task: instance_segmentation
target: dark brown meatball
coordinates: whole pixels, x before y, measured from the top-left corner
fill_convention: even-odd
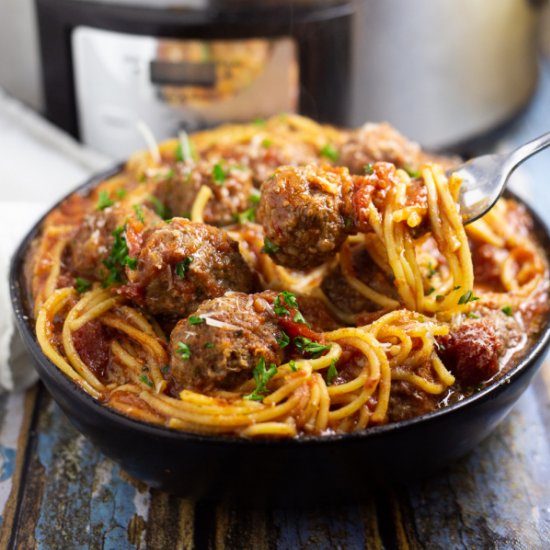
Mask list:
[[[204,222],[212,225],[221,226],[228,225],[234,222],[237,214],[246,210],[251,206],[250,199],[254,189],[251,169],[231,161],[222,160],[217,162],[209,161],[201,161],[197,163],[175,165],[165,178],[155,184],[153,195],[164,205],[173,216],[184,217],[189,217],[192,207],[200,188],[204,185],[210,188],[214,196],[207,203],[204,210]]]
[[[425,162],[435,162],[443,165],[444,169],[451,169],[457,166],[460,160],[456,158],[431,155],[423,152],[418,144],[407,139],[387,123],[375,124],[370,123],[350,133],[348,139],[341,147],[339,160],[341,164],[348,167],[353,174],[363,174],[366,165],[380,161],[393,163],[398,167],[417,172]]]
[[[138,216],[133,209],[125,208],[121,206],[113,206],[102,210],[97,210],[92,212],[85,217],[76,234],[70,243],[70,258],[72,269],[79,274],[93,276],[103,280],[107,271],[103,263],[110,254],[115,240],[113,233],[117,228],[124,227],[129,220]],[[144,226],[150,226],[161,222],[160,218],[150,209],[142,207],[140,211]]]
[[[238,243],[230,238],[225,231],[205,224],[194,223],[181,218],[173,218],[171,221],[151,230],[144,235],[143,244],[138,257],[137,270],[126,269],[130,285],[142,299],[146,308],[154,314],[185,316],[193,312],[205,300],[221,296],[229,290],[248,292],[253,291],[256,283],[255,277],[239,252]]]
[[[504,344],[497,334],[493,323],[488,319],[480,319],[478,320],[466,320],[461,324],[455,327],[451,327],[451,332],[446,336],[438,338],[439,348],[438,354],[445,365],[455,376],[462,385],[467,386],[478,384],[490,378],[498,372],[499,366],[499,356]]]
[[[304,269],[317,266],[334,256],[353,226],[352,215],[352,202],[353,182],[347,169],[309,165],[301,168],[289,167],[281,167],[262,186],[262,193],[257,213],[257,217],[264,227],[266,238],[265,250],[279,264],[297,269]]]
[[[209,391],[215,389],[233,390],[252,376],[252,372],[262,357],[267,367],[271,364],[280,365],[283,361],[283,352],[276,340],[282,336],[272,305],[276,293],[269,291],[260,293],[251,295],[231,292],[223,296],[203,302],[191,318],[180,320],[173,330],[170,339],[171,363],[171,377],[177,389],[190,389],[198,391]]]

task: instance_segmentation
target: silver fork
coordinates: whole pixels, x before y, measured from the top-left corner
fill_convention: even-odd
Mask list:
[[[534,154],[550,146],[550,132],[549,132],[523,145],[509,153],[491,154],[473,158],[449,173],[458,174],[462,179],[462,183],[459,196],[459,202],[464,223],[470,223],[481,217],[492,208],[503,192],[510,176],[519,165]]]

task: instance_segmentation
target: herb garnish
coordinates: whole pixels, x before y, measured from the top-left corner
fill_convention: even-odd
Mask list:
[[[298,368],[295,360],[290,360],[289,362],[289,366],[292,372],[297,372]]]
[[[333,359],[327,371],[326,380],[328,385],[331,385],[336,377],[337,377],[338,373],[336,366],[336,359]]]
[[[470,290],[460,297],[458,304],[461,305],[467,304],[467,303],[479,300],[479,298],[473,295],[473,292],[474,291]]]
[[[287,306],[293,309],[298,309],[299,307],[296,297],[292,292],[288,291],[283,291],[275,297],[274,302],[274,310],[277,315],[285,316],[290,314],[289,313]]]
[[[265,360],[262,356],[253,371],[253,376],[256,383],[256,387],[253,392],[244,396],[244,399],[256,401],[262,401],[264,397],[262,394],[267,393],[267,383],[277,374],[277,367],[272,362],[267,370],[265,364]]]
[[[305,319],[300,311],[296,311],[296,312],[293,319],[294,322],[307,325],[307,323]]]
[[[294,338],[293,342],[296,347],[302,354],[306,353],[309,354],[314,358],[318,358],[323,352],[327,351],[331,348],[331,344],[324,345],[318,342],[313,341],[308,338],[299,336]]]
[[[213,342],[206,342],[203,347],[206,349],[213,349],[215,346]]]
[[[265,238],[264,236],[264,245],[262,249],[261,248],[261,252],[268,254],[273,254],[279,251],[280,247],[272,241],[266,236]]]
[[[109,197],[107,191],[101,191],[99,192],[98,201],[95,208],[98,210],[103,210],[113,205],[115,203]]]
[[[267,138],[266,138],[262,140],[261,145],[264,148],[268,148],[272,145],[273,141],[271,139]]]
[[[281,349],[286,347],[290,344],[290,339],[287,333],[283,331],[281,337],[276,339],[277,343]]]
[[[117,198],[121,199],[125,197],[127,193],[127,190],[123,188],[120,188],[116,190],[116,194]]]
[[[507,305],[508,306],[504,306],[501,310],[504,314],[508,316],[512,316],[513,314],[513,310],[511,306]]]
[[[176,348],[176,352],[179,356],[181,358],[185,360],[189,359],[191,355],[191,351],[188,345],[182,342],[179,342]]]
[[[437,272],[437,268],[436,270],[431,262],[427,265],[428,270],[427,277],[429,279],[433,278],[433,277]]]
[[[142,374],[139,376],[139,380],[143,383],[150,387],[153,387],[153,383],[152,382],[146,374]]]
[[[162,218],[163,220],[167,220],[171,218],[172,214],[169,208],[162,203],[158,198],[153,195],[150,195],[147,200],[152,204],[154,209],[158,216]]]
[[[258,204],[260,200],[261,196],[261,192],[259,190],[255,189],[254,189],[249,197],[249,201],[254,204]]]
[[[468,318],[473,319],[480,319],[480,316],[476,314],[473,312],[468,312],[467,315]]]
[[[194,258],[193,256],[189,256],[177,264],[176,265],[175,274],[180,278],[185,278],[187,272],[191,263],[193,262]]]
[[[105,266],[110,270],[103,282],[103,287],[108,287],[115,283],[122,282],[123,271],[125,266],[133,270],[137,268],[138,258],[133,258],[128,255],[128,248],[126,240],[123,234],[126,226],[118,226],[112,233],[114,241],[110,254],[103,262]]]
[[[134,204],[133,207],[134,213],[135,211],[136,216],[141,223],[145,223],[145,220],[143,211],[142,206],[138,204]]]
[[[420,178],[421,174],[421,172],[420,171],[415,169],[410,166],[405,166],[404,169],[410,177],[414,179],[419,178]]]
[[[237,222],[242,225],[247,222],[254,222],[255,218],[255,209],[256,208],[252,207],[240,213],[235,213],[233,216],[236,222]]]
[[[221,186],[224,184],[227,176],[225,171],[221,163],[219,162],[213,166],[212,173],[212,178],[215,184]]]
[[[190,316],[188,319],[189,324],[192,325],[196,325],[201,324],[205,321],[204,320],[202,317],[196,316]]]
[[[76,290],[80,295],[90,289],[92,285],[91,281],[88,280],[80,277],[76,277],[74,286]]]
[[[320,151],[320,155],[327,158],[332,161],[337,161],[339,158],[339,154],[335,147],[331,144],[327,144],[322,147]]]
[[[372,164],[371,163],[367,163],[369,164],[364,165],[363,169],[366,175],[371,175],[374,173],[374,169]]]

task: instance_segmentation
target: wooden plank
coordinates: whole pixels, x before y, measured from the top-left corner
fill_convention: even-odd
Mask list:
[[[39,401],[41,410],[38,418],[37,433],[32,445],[32,457],[29,463],[18,516],[17,531],[14,538],[14,548],[83,548],[98,549],[106,548],[121,549],[145,548],[145,532],[150,502],[150,492],[142,485],[131,481],[119,466],[106,459],[96,448],[73,428],[58,408],[44,392]]]
[[[509,417],[495,432],[470,455],[443,473],[424,481],[410,484],[406,489],[406,498],[402,498],[400,505],[409,508],[410,527],[415,536],[414,544],[439,548],[548,548],[550,537],[550,451],[547,435],[548,429],[540,415],[534,388],[529,388]]]
[[[29,437],[29,431],[37,394],[36,387],[32,387],[29,391],[0,395],[0,519],[1,523],[0,534],[0,548],[7,547],[11,534],[18,501],[19,491]]]

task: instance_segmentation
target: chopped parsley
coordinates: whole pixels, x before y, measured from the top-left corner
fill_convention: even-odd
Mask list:
[[[473,292],[474,291],[470,290],[460,297],[458,304],[461,305],[467,304],[467,303],[479,300],[479,298],[473,295]]]
[[[255,209],[256,208],[252,207],[242,212],[234,214],[234,218],[236,222],[242,225],[247,222],[254,222],[255,220]]]
[[[372,175],[374,172],[373,164],[369,163],[365,165],[364,165],[363,169],[365,174],[368,175]]]
[[[261,252],[268,254],[273,254],[279,251],[280,247],[272,241],[266,236],[265,238],[264,236],[264,245],[262,249],[261,248]]]
[[[436,270],[431,262],[427,265],[428,270],[427,277],[429,279],[433,278],[433,277],[437,272],[437,268]]]
[[[99,192],[98,201],[95,208],[98,210],[103,210],[113,205],[115,203],[109,197],[107,191],[101,191]]]
[[[274,310],[277,315],[285,316],[289,314],[287,306],[293,309],[298,309],[299,307],[296,297],[292,292],[287,291],[283,291],[275,297],[274,302]]]
[[[204,319],[198,316],[190,316],[188,319],[189,324],[191,325],[195,325],[202,324],[204,321]]]
[[[508,306],[504,306],[501,310],[505,315],[509,316],[513,316],[513,310],[511,306],[507,305]]]
[[[145,220],[143,210],[141,205],[135,204],[133,206],[134,213],[135,211],[136,216],[141,223],[145,223]]]
[[[206,349],[213,349],[215,346],[213,342],[206,342],[203,347]]]
[[[254,189],[249,197],[249,201],[254,204],[258,204],[260,202],[261,194],[259,190],[255,189]]]
[[[339,154],[337,150],[334,146],[330,144],[326,144],[321,148],[320,153],[321,156],[325,157],[334,162],[338,160],[339,158]]]
[[[120,189],[116,190],[116,194],[117,198],[121,199],[125,197],[127,193],[127,190],[123,188],[118,188]]]
[[[287,305],[291,307],[292,308],[296,309],[299,307],[295,294],[289,291],[284,291],[279,294],[279,296],[282,296]]]
[[[153,383],[152,382],[146,374],[142,374],[139,376],[139,380],[143,383],[150,387],[153,387]]]
[[[191,351],[188,345],[182,342],[178,342],[176,349],[176,352],[181,359],[187,360],[189,359],[191,355]]]
[[[107,267],[109,271],[106,278],[103,281],[103,286],[108,287],[116,283],[121,283],[123,280],[123,273],[125,265],[132,270],[137,269],[138,259],[130,257],[128,253],[128,249],[126,240],[123,234],[126,226],[118,226],[112,233],[114,240],[112,248],[108,257],[104,260],[103,264]]]
[[[224,184],[226,179],[227,175],[221,163],[219,162],[213,166],[212,173],[212,178],[215,184],[221,186]]]
[[[294,322],[307,325],[307,323],[305,319],[300,311],[296,311],[296,312],[293,319]]]
[[[436,295],[435,299],[437,303],[438,302],[443,302],[445,298],[443,295]]]
[[[266,369],[265,360],[262,356],[253,371],[253,376],[256,383],[256,387],[253,392],[244,396],[244,399],[256,401],[262,401],[267,390],[267,383],[277,374],[277,368],[275,364],[271,363],[268,369]]]
[[[454,291],[461,289],[461,285],[458,285],[454,287],[453,290]]]
[[[154,209],[158,216],[165,220],[171,219],[172,215],[170,209],[163,204],[158,198],[153,195],[150,195],[147,200],[152,204]]]
[[[326,380],[328,385],[331,385],[335,379],[338,375],[338,372],[336,366],[336,359],[333,359],[327,371]]]
[[[298,368],[295,360],[290,360],[289,362],[289,366],[292,372],[297,372]]]
[[[331,344],[325,345],[311,340],[308,338],[299,336],[294,338],[293,342],[296,347],[302,354],[306,353],[311,355],[313,358],[317,358],[326,351],[327,351],[331,348]]]
[[[273,143],[272,139],[266,138],[262,140],[261,145],[264,148],[269,148]]]
[[[185,278],[186,275],[190,265],[193,261],[194,260],[193,256],[189,256],[177,264],[176,263],[176,267],[175,272],[177,277],[181,278]]]
[[[435,288],[434,287],[430,287],[427,292],[427,294],[428,296],[432,294],[435,290]]]
[[[277,296],[274,300],[274,310],[277,315],[284,316],[288,315],[289,313],[286,307],[281,303],[280,296]]]
[[[414,179],[419,178],[421,177],[421,173],[420,171],[415,169],[410,166],[406,166],[402,169],[404,169],[410,177]]]
[[[468,312],[467,315],[468,318],[473,319],[480,319],[480,316],[473,312]]]
[[[264,118],[258,117],[253,120],[253,124],[260,127],[266,125],[266,121]]]
[[[91,281],[88,280],[80,277],[76,277],[74,286],[76,290],[79,294],[81,294],[87,291],[91,288],[92,284]]]
[[[286,347],[290,344],[290,339],[287,333],[286,332],[282,332],[281,338],[277,338],[277,343],[281,349]]]

